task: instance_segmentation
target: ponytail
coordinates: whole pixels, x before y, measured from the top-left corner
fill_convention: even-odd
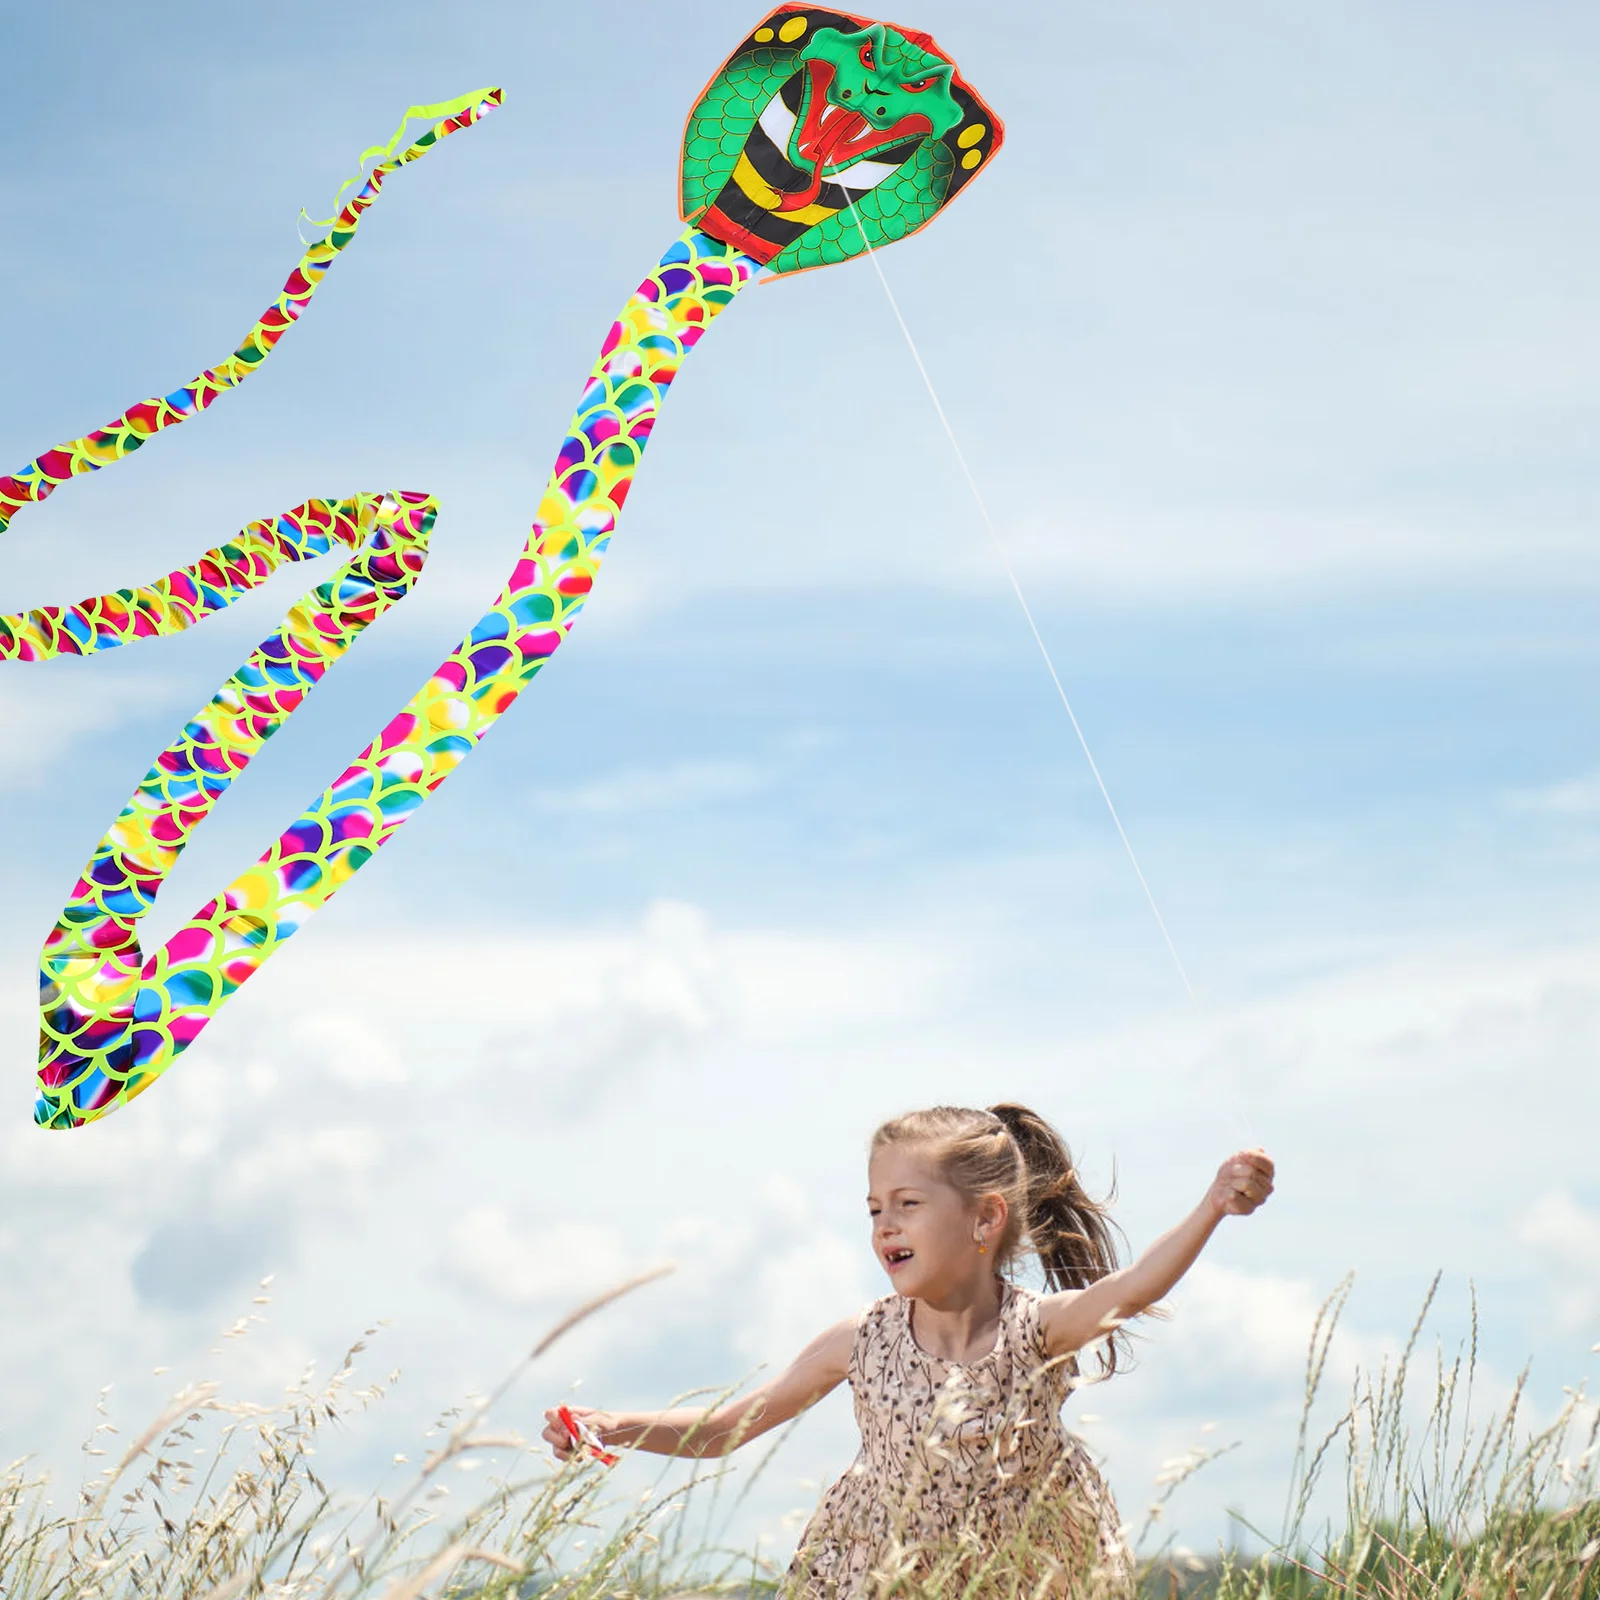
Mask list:
[[[1025,1176],[1027,1242],[1040,1261],[1047,1287],[1055,1292],[1085,1288],[1119,1268],[1118,1229],[1109,1212],[1116,1185],[1102,1202],[1091,1198],[1081,1184],[1068,1146],[1057,1131],[1033,1110],[1015,1103],[999,1103],[988,1109],[1006,1128],[1021,1155]],[[1110,1377],[1127,1362],[1129,1337],[1120,1327],[1110,1334],[1099,1354],[1102,1377]]]
[[[1108,1209],[1115,1189],[1104,1203],[1093,1201],[1081,1185],[1067,1144],[1050,1124],[1030,1109],[1014,1103],[1000,1103],[988,1109],[1004,1125],[1021,1154],[1025,1175],[1025,1231],[1044,1271],[1047,1286],[1054,1291],[1084,1288],[1118,1268],[1119,1262],[1115,1227]]]

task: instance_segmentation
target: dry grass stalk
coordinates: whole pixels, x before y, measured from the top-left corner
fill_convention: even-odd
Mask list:
[[[581,1459],[561,1468],[528,1458],[520,1435],[482,1425],[490,1408],[557,1337],[649,1278],[601,1295],[557,1323],[491,1397],[451,1415],[447,1434],[396,1500],[375,1493],[354,1507],[330,1494],[312,1464],[318,1431],[382,1397],[383,1385],[353,1386],[359,1340],[325,1385],[296,1384],[277,1407],[223,1402],[209,1385],[184,1389],[65,1512],[47,1503],[48,1485],[17,1461],[0,1479],[0,1595],[9,1600],[433,1600],[470,1595],[476,1600],[660,1600],[692,1594],[749,1597],[774,1589],[779,1573],[761,1558],[717,1550],[707,1510],[730,1480],[727,1467],[696,1464],[689,1484],[658,1503],[606,1504],[607,1473]],[[1200,1559],[1175,1547],[1146,1562],[1141,1588],[1156,1600],[1600,1600],[1600,1414],[1580,1389],[1543,1425],[1530,1423],[1523,1379],[1497,1408],[1480,1417],[1476,1306],[1463,1348],[1428,1365],[1418,1354],[1425,1320],[1420,1316],[1398,1361],[1356,1380],[1334,1422],[1314,1428],[1347,1282],[1321,1308],[1308,1352],[1305,1401],[1287,1487],[1284,1529],[1264,1557]],[[867,1600],[1040,1600],[1069,1591],[1076,1600],[1108,1600],[1123,1584],[1116,1571],[1066,1570],[1043,1552],[1035,1520],[1055,1513],[1042,1501],[1006,1539],[985,1541],[959,1536],[934,1549],[905,1540],[885,1553]],[[513,1469],[464,1512],[449,1518],[439,1510],[444,1469],[491,1450],[513,1455]],[[1158,1503],[1221,1451],[1194,1451],[1167,1464]],[[1311,1509],[1333,1502],[1339,1511],[1314,1528]],[[741,1473],[745,1494],[761,1473]]]

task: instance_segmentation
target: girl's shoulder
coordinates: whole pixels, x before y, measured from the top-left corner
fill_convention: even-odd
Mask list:
[[[1041,1314],[1046,1296],[1023,1286],[1012,1284],[1002,1314],[1010,1327],[1014,1351],[1024,1358],[1025,1366],[1041,1369],[1048,1377],[1047,1381],[1069,1387],[1076,1382],[1079,1372],[1078,1356],[1072,1354],[1064,1358],[1051,1355]]]
[[[1040,1313],[1043,1296],[1026,1286],[1009,1282],[1002,1308],[1002,1318],[1012,1332],[1015,1347],[1035,1360],[1042,1361],[1048,1359],[1045,1336],[1041,1321]]]
[[[1024,1285],[1009,1281],[1005,1283],[1002,1314],[1018,1319],[1037,1321],[1040,1305],[1044,1296]]]

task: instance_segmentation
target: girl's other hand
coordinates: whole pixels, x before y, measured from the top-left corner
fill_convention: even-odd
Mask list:
[[[1233,1154],[1222,1164],[1208,1192],[1207,1201],[1215,1216],[1247,1215],[1259,1208],[1274,1191],[1275,1164],[1264,1151],[1258,1148]]]
[[[561,1415],[563,1408],[575,1422],[589,1430],[592,1435],[602,1443],[606,1440],[607,1430],[616,1426],[616,1419],[613,1413],[582,1407],[549,1407],[545,1413],[545,1425],[541,1437],[552,1449],[557,1458],[562,1461],[569,1460],[575,1451],[586,1448],[581,1439],[574,1439]]]

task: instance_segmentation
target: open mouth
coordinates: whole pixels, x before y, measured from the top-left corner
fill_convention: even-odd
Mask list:
[[[891,1272],[907,1263],[913,1258],[914,1254],[912,1250],[904,1248],[885,1250],[884,1255],[885,1265]]]
[[[808,91],[804,117],[794,141],[798,154],[812,172],[804,190],[784,195],[777,209],[782,213],[802,209],[814,203],[824,180],[824,168],[846,165],[875,150],[932,132],[932,121],[920,112],[902,116],[889,128],[876,128],[865,115],[836,104],[828,96],[836,71],[830,63],[814,60],[807,62]]]

